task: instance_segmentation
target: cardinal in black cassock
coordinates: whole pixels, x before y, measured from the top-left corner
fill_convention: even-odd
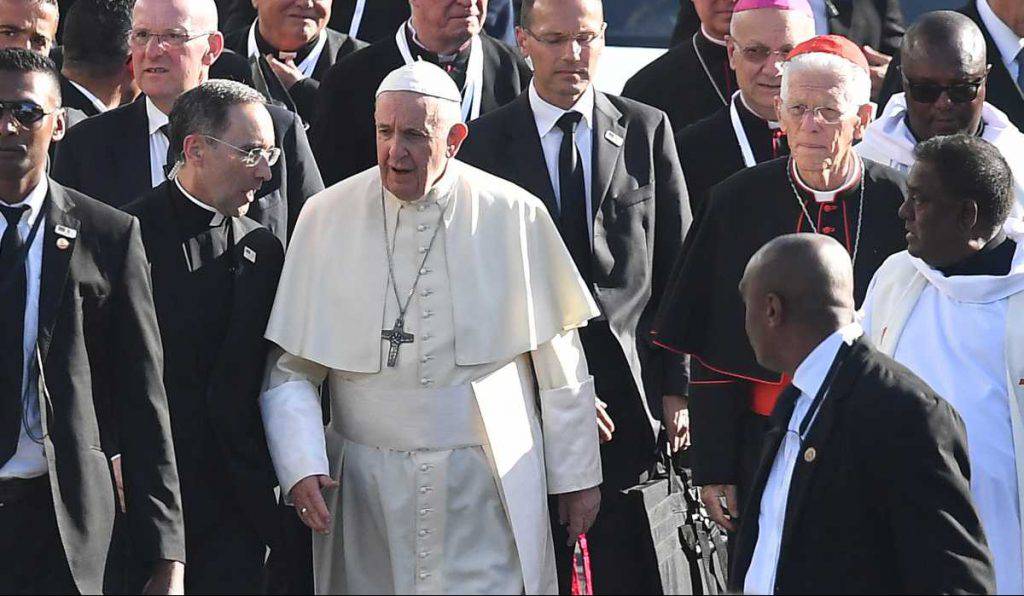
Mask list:
[[[856,300],[859,304],[875,271],[888,256],[905,248],[905,231],[897,212],[904,198],[904,178],[889,167],[857,158],[848,144],[837,148],[836,159],[846,173],[842,183],[832,191],[815,190],[803,180],[797,167],[795,133],[811,141],[805,129],[845,126],[851,123],[817,124],[819,116],[807,113],[795,119],[783,113],[783,127],[790,131],[795,158],[779,158],[741,171],[714,187],[694,223],[677,262],[673,280],[653,326],[652,335],[657,345],[693,356],[690,392],[693,479],[698,486],[738,486],[741,494],[756,464],[767,419],[786,380],[758,365],[744,329],[744,308],[737,288],[747,261],[760,247],[777,236],[795,232],[815,232],[832,236],[847,248],[854,262]],[[862,54],[851,42],[823,36],[797,46],[790,58],[807,53],[849,51],[861,54],[857,65],[868,71]],[[814,77],[836,77],[835,72],[804,69],[800,77],[819,83]],[[871,109],[863,104],[856,117],[855,131],[862,131]],[[794,75],[792,94],[800,91],[799,82]],[[869,86],[866,75],[861,82]]]

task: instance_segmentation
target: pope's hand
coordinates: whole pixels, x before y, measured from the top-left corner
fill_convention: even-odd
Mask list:
[[[607,404],[600,399],[596,399],[596,410],[600,443],[606,443],[612,440],[615,427],[614,423],[607,411]]]
[[[559,520],[562,525],[568,525],[567,531],[568,535],[568,545],[572,547],[579,535],[588,531],[596,518],[600,507],[601,495],[598,486],[587,489],[559,495]]]
[[[328,510],[322,494],[322,490],[337,488],[340,484],[325,475],[312,475],[304,478],[294,485],[290,492],[290,496],[295,508],[296,512],[303,523],[313,530],[322,534],[329,534],[332,522],[332,516]]]

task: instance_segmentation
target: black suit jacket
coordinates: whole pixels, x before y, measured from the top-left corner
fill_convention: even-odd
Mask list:
[[[316,99],[320,83],[327,70],[340,59],[368,45],[341,32],[327,28],[325,45],[310,77],[300,80],[287,90],[280,83],[264,58],[254,61],[250,58],[251,76],[257,87],[269,100],[278,103],[301,116],[305,122],[312,122],[316,107]],[[246,27],[225,36],[225,46],[241,56],[248,56],[248,37],[250,28]]]
[[[994,593],[995,585],[991,559],[970,492],[970,467],[964,425],[954,409],[909,370],[877,351],[862,337],[840,362],[832,385],[798,455],[789,491],[775,589],[776,594],[881,594]],[[760,501],[777,452],[785,436],[798,391],[791,385],[779,400],[771,421],[751,496],[741,509],[742,521],[731,563],[730,583],[733,590],[741,590],[757,542]]]
[[[172,202],[187,200],[174,183],[167,181],[124,209],[138,218],[153,278],[154,301],[164,350],[164,381],[169,401],[186,518],[190,528],[217,514],[216,504],[226,499],[219,491],[229,492],[228,502],[236,503],[268,546],[277,543],[275,478],[257,405],[262,381],[259,371],[265,366],[269,343],[263,338],[283,263],[284,251],[278,238],[248,217],[232,218],[235,247],[209,263],[196,263],[190,272],[183,254],[180,216]],[[228,475],[211,474],[211,470],[226,471]]]
[[[405,64],[393,36],[350,55],[330,68],[321,83],[317,115],[310,130],[310,139],[325,182],[329,186],[376,164],[376,137],[374,121],[375,93],[387,74]],[[484,59],[483,94],[481,101],[481,116],[515,99],[528,85],[533,73],[520,56],[507,46],[486,35],[481,35]]]
[[[62,74],[60,76],[60,88],[62,99],[62,107],[67,108],[73,108],[80,111],[89,117],[94,116],[102,112],[77,88],[73,85],[67,77]]]
[[[91,118],[70,129],[58,147],[51,175],[60,182],[116,207],[121,207],[152,189],[149,156],[148,123],[144,96],[134,102]],[[263,185],[250,209],[250,217],[269,229],[286,245],[305,200],[324,188],[310,150],[302,122],[298,116],[280,107],[268,106],[274,124],[275,144],[283,150],[281,158],[272,168],[273,178]]]
[[[83,594],[115,589],[119,578],[115,534],[127,529],[136,559],[148,563],[161,559],[185,561],[181,505],[165,391],[162,382],[162,348],[153,303],[150,277],[137,220],[51,180],[44,226],[37,354],[42,363],[40,387],[46,406],[42,419],[51,486],[60,535],[76,585]],[[125,518],[115,520],[115,492],[109,460],[114,453],[102,437],[118,435],[128,510]],[[56,243],[63,236],[71,245],[61,250]],[[58,225],[74,232],[57,235]]]
[[[685,359],[652,346],[648,341],[650,323],[668,283],[672,267],[692,219],[685,184],[673,142],[671,126],[664,113],[634,101],[598,92],[595,97],[592,180],[593,228],[593,292],[629,366],[635,384],[647,397],[649,413],[660,420],[662,394],[685,394],[687,382]],[[527,92],[515,101],[473,122],[458,158],[519,185],[543,200],[557,221],[558,209]],[[593,366],[594,375],[601,375],[601,366]]]
[[[846,36],[860,45],[868,45],[891,56],[897,53],[905,30],[902,11],[899,0],[831,0],[836,12],[829,11],[829,29],[830,33]],[[691,0],[682,0],[681,7],[671,44],[673,47],[689,40],[699,27],[700,23]]]
[[[992,67],[987,80],[987,92],[986,101],[1006,113],[1013,124],[1020,128],[1024,128],[1024,95],[1002,60],[1002,56],[991,35],[981,18],[975,2],[971,0],[967,5],[957,10],[975,22],[982,31],[986,41],[988,62]],[[899,68],[900,56],[898,52],[889,68],[878,104],[883,109],[891,96],[903,91],[902,75]]]

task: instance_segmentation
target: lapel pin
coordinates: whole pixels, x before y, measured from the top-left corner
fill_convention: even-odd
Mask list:
[[[620,147],[624,144],[624,138],[613,131],[607,131],[605,134],[605,139],[613,144],[618,147]]]
[[[56,240],[56,245],[59,250],[67,250],[70,246],[70,242],[67,238],[61,237]]]
[[[804,453],[804,458],[805,462],[809,463],[813,462],[816,458],[816,451],[814,447],[809,447]]]
[[[61,225],[55,225],[55,233],[68,239],[75,239],[77,236],[78,230]]]
[[[252,248],[248,247],[244,247],[243,254],[244,258],[254,264],[256,264],[256,252]]]

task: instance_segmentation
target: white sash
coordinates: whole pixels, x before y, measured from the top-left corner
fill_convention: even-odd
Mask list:
[[[325,46],[327,38],[326,32],[322,30],[319,35],[319,38],[316,44],[304,60],[300,63],[296,65],[299,71],[307,78],[311,77],[321,54]],[[250,28],[247,45],[248,55],[250,58],[259,55],[259,51],[255,34],[258,21],[257,19]]]
[[[349,36],[354,37],[358,37],[358,33],[364,13],[366,4],[366,0],[357,0],[352,19],[348,33]]]
[[[471,42],[470,55],[467,70],[466,83],[463,92],[462,113],[464,123],[480,117],[483,82],[483,50],[479,35],[474,35]],[[407,23],[403,23],[399,28],[395,38],[400,52],[406,64],[412,64],[414,60],[406,35]]]
[[[751,145],[747,136],[738,112],[737,103],[740,99],[740,90],[734,93],[730,105],[730,115],[733,127],[741,152],[745,166],[749,168],[758,164],[754,156]]]

